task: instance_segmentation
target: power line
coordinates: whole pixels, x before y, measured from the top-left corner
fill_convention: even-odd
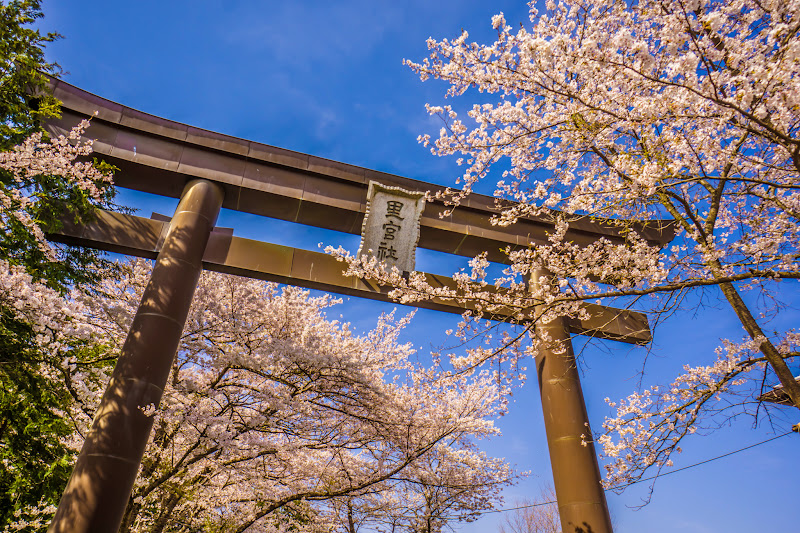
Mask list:
[[[616,487],[612,487],[606,490],[619,490],[635,484],[672,474],[691,468],[698,466],[726,457],[755,447],[786,436],[794,432],[790,431],[788,432],[754,444],[700,462],[673,470],[658,474],[647,478],[643,478],[633,482]]]
[[[647,478],[643,478],[620,486],[611,487],[605,491],[619,490],[640,483],[696,467],[756,447],[786,436],[794,432],[793,430],[785,433],[745,447],[696,463],[673,470],[655,475]],[[555,504],[558,503],[554,500],[550,501],[542,502],[503,509],[495,509],[474,513],[479,515],[504,512]]]

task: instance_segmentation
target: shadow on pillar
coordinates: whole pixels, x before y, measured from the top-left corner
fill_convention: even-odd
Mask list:
[[[117,531],[122,520],[154,420],[144,411],[158,407],[177,349],[195,289],[202,271],[202,258],[222,202],[222,188],[206,180],[194,180],[187,185],[179,203],[108,386],[104,394],[48,533],[112,533]]]

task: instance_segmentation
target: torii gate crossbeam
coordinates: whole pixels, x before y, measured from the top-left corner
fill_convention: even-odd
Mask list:
[[[88,137],[94,139],[94,151],[121,170],[115,177],[116,185],[182,199],[170,223],[159,230],[157,243],[129,245],[131,226],[106,224],[114,215],[101,213],[99,225],[66,229],[58,240],[148,256],[157,253],[157,262],[117,366],[49,532],[83,533],[115,531],[119,526],[151,428],[140,408],[158,404],[201,269],[215,264],[218,270],[242,273],[246,255],[229,254],[235,238],[229,233],[221,250],[213,226],[221,207],[352,233],[359,233],[366,208],[367,186],[370,180],[417,191],[441,189],[433,185],[202,130],[136,111],[96,96],[54,79],[54,95],[64,103],[62,119],[51,120],[46,129],[60,135],[85,118],[94,117]],[[641,314],[595,306],[589,323],[552,323],[540,331],[551,338],[566,341],[568,350],[542,350],[536,360],[556,490],[563,531],[611,533],[610,521],[593,445],[581,446],[581,434],[589,433],[584,401],[567,331],[638,343],[649,341],[647,322]],[[473,194],[449,218],[439,219],[443,204],[429,201],[421,220],[419,246],[469,257],[487,250],[491,261],[506,260],[500,249],[525,247],[545,242],[553,222],[543,218],[526,218],[509,228],[497,229],[488,219],[498,211],[492,198]],[[295,274],[293,261],[278,274],[251,269],[250,275],[266,279],[276,275],[288,282],[307,286],[326,285],[328,289],[386,298],[381,288],[328,279],[324,282]],[[613,221],[573,220],[567,236],[575,243],[586,245],[602,237],[618,243],[623,238]],[[637,231],[652,245],[664,245],[673,237],[671,224],[656,221],[638,224]],[[115,220],[147,226],[136,217]],[[439,301],[429,306],[449,310]]]

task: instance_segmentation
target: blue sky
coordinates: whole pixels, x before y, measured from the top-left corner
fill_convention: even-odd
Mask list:
[[[78,0],[59,2],[44,0],[42,29],[60,31],[65,38],[48,46],[48,58],[62,64],[66,81],[101,96],[153,114],[211,130],[429,182],[451,185],[457,173],[454,161],[434,157],[416,142],[417,134],[438,132],[439,125],[425,113],[424,103],[441,103],[445,86],[432,82],[423,83],[401,63],[403,58],[418,60],[426,55],[426,38],[455,37],[463,27],[479,42],[492,39],[491,16],[502,10],[511,24],[528,21],[524,2],[461,0],[386,2],[381,1],[287,2],[228,0],[109,2]],[[651,505],[635,510],[648,488],[631,488],[623,496],[608,496],[617,532],[703,532],[800,531],[796,514],[800,477],[800,437],[792,435],[734,456],[663,478],[657,483]],[[720,338],[742,337],[734,316],[710,293],[705,306],[680,313],[657,329],[645,379],[647,383],[667,382],[686,364],[709,362]],[[517,499],[537,496],[541,485],[550,481],[550,473],[538,393],[533,381],[517,393],[509,414],[499,422],[504,436],[484,444],[488,453],[504,457],[532,476],[506,492],[506,506],[513,506]],[[622,397],[633,390],[646,350],[604,341],[583,349],[583,385],[592,424],[597,428],[608,409],[601,399]],[[218,224],[235,228],[236,235],[312,249],[320,242],[357,249],[359,238],[225,211]],[[743,419],[709,437],[698,436],[687,442],[676,467],[698,462],[774,436],[765,422],[754,430],[751,419]],[[442,332],[453,324],[454,317],[430,311],[419,311],[407,337],[425,350],[448,342]],[[341,309],[344,318],[365,329],[374,323],[376,314],[394,307],[350,298]],[[153,210],[171,215],[174,201],[123,192],[120,201],[141,209],[145,217]],[[422,250],[418,255],[418,269],[448,274],[464,261]],[[500,514],[495,513],[457,529],[470,533],[496,530]],[[786,310],[779,320],[785,324],[798,323],[797,307]],[[786,288],[797,294],[797,283]]]

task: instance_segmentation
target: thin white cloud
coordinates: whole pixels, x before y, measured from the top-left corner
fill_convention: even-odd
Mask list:
[[[272,3],[259,12],[250,7],[232,10],[230,23],[219,25],[219,36],[226,41],[269,56],[279,63],[301,69],[320,63],[328,65],[344,62],[352,62],[354,58],[366,55],[379,43],[388,29],[401,23],[402,11],[396,6],[362,0],[352,0],[343,2],[317,3],[312,6],[290,2]]]

